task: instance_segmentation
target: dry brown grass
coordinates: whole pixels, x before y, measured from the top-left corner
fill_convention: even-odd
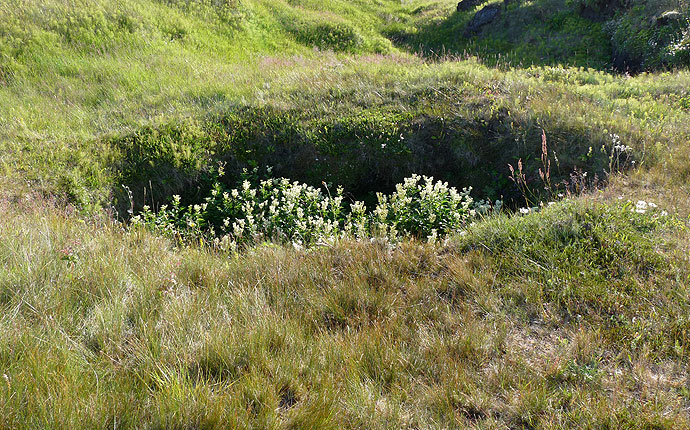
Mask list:
[[[562,259],[534,261],[540,248],[556,256],[567,255],[569,247],[536,235],[528,248],[513,247],[467,250],[506,229],[532,234],[534,226],[525,218],[486,220],[475,232],[444,248],[410,241],[394,246],[384,241],[347,241],[302,251],[267,244],[233,257],[194,247],[178,248],[144,231],[131,231],[104,218],[86,220],[37,199],[2,203],[0,286],[2,307],[0,353],[4,381],[0,385],[0,413],[2,427],[34,427],[317,428],[649,428],[685,428],[690,425],[686,339],[671,333],[676,312],[687,308],[673,296],[687,293],[680,276],[687,276],[687,261],[671,247],[659,251],[661,260],[647,273],[634,271],[619,280],[575,275],[597,269]],[[589,289],[599,289],[599,295],[635,295],[612,286],[638,282],[650,291],[639,296],[640,305],[621,314],[624,319],[635,315],[638,323],[612,324],[605,308],[587,307]],[[568,301],[584,313],[573,316],[558,310],[557,297],[545,292],[547,279],[562,279],[573,292]],[[536,214],[544,227],[593,205],[583,201],[562,213]],[[659,225],[635,238],[641,245],[680,232]],[[604,228],[629,231],[615,220],[601,221]],[[596,252],[587,241],[575,240],[583,253]],[[635,327],[649,331],[634,339]],[[624,265],[629,256],[616,254]]]

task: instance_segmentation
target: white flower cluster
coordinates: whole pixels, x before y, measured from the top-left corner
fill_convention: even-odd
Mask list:
[[[238,244],[269,240],[290,242],[298,246],[325,242],[347,235],[358,238],[381,236],[396,239],[407,235],[434,241],[464,227],[471,218],[500,206],[500,201],[493,205],[483,201],[475,203],[469,194],[470,188],[459,192],[444,182],[434,182],[433,178],[414,175],[396,186],[396,191],[390,195],[378,194],[378,204],[370,213],[362,201],[346,205],[343,201],[343,190],[339,188],[335,196],[308,185],[283,179],[260,181],[255,188],[249,181],[244,181],[238,189],[227,190],[217,182],[202,205],[181,206],[179,197],[175,197],[170,207],[163,207],[156,214],[147,207],[134,221],[180,238],[190,236],[211,236],[220,248],[234,249]]]
[[[449,232],[458,230],[466,224],[469,218],[475,217],[479,211],[486,211],[488,206],[483,202],[478,208],[470,196],[471,187],[459,192],[453,187],[449,187],[447,182],[434,182],[432,177],[414,175],[396,186],[396,191],[390,195],[377,194],[378,203],[373,213],[372,226],[373,233],[392,237],[405,236],[425,237],[434,242],[439,234],[445,235]]]
[[[342,207],[343,203],[342,190],[334,197],[325,194],[319,189],[283,178],[279,180],[270,179],[260,182],[257,188],[253,188],[248,181],[244,181],[241,189],[221,193],[220,186],[216,186],[205,203],[218,214],[209,213],[210,219],[215,226],[213,233],[221,238],[230,237],[236,242],[243,242],[267,240],[278,240],[299,243],[309,243],[339,235],[343,227]],[[213,220],[222,217],[222,224]]]
[[[602,153],[607,154],[609,159],[608,174],[612,174],[616,172],[622,172],[636,165],[634,150],[632,147],[622,143],[620,136],[617,134],[609,134],[611,141],[610,146],[604,144],[601,148]],[[591,155],[591,150],[589,155]]]
[[[612,152],[616,154],[631,153],[633,152],[633,147],[623,144],[619,135],[617,134],[610,134],[609,136],[611,139],[611,144]],[[605,149],[602,150],[605,152]]]
[[[630,209],[633,212],[642,214],[648,211],[654,210],[658,208],[658,205],[652,202],[647,202],[642,200],[638,200],[635,204],[634,208]],[[660,214],[662,216],[667,216],[668,214],[667,212],[662,210]]]

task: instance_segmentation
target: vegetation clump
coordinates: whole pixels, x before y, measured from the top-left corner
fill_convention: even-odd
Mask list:
[[[682,5],[683,12],[671,9],[665,9],[664,6],[672,6],[673,2],[640,2],[631,2],[625,13],[619,14],[606,24],[606,31],[610,34],[614,51],[614,66],[619,70],[637,73],[647,70],[654,70],[663,68],[686,67],[690,65],[690,53],[687,42],[690,25],[690,10],[687,5]]]
[[[489,205],[483,202],[475,203],[467,189],[460,192],[446,183],[434,182],[433,178],[414,175],[396,186],[396,191],[390,195],[377,194],[378,204],[369,212],[363,202],[355,201],[348,205],[344,202],[343,189],[339,187],[334,197],[326,187],[326,193],[319,189],[284,178],[261,180],[254,184],[245,178],[238,188],[227,189],[217,179],[202,204],[181,205],[180,196],[174,196],[172,203],[154,212],[147,206],[132,221],[173,237],[186,240],[205,238],[224,249],[236,249],[238,245],[254,244],[265,241],[288,242],[299,246],[330,242],[338,238],[381,236],[396,240],[406,236],[433,241],[459,231],[479,214],[488,212]],[[224,173],[220,167],[218,177]]]

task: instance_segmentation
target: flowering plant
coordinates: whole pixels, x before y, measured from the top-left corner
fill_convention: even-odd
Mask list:
[[[417,237],[432,241],[463,228],[471,219],[490,210],[493,206],[485,202],[475,202],[470,195],[471,189],[457,190],[444,182],[436,182],[430,177],[414,175],[396,186],[396,191],[389,195],[378,193],[378,203],[372,211],[368,211],[364,203],[357,201],[348,204],[344,201],[342,188],[338,188],[334,196],[328,191],[284,178],[261,180],[254,184],[245,178],[237,188],[228,189],[217,179],[202,204],[182,205],[179,196],[175,196],[169,206],[163,206],[156,213],[147,207],[131,221],[135,224],[141,224],[182,240],[193,238],[209,239],[222,248],[234,248],[239,244],[254,243],[266,240],[292,243],[298,246],[313,244],[345,236],[361,238],[372,236],[385,236],[391,239],[403,237]],[[219,177],[223,174],[219,168]]]

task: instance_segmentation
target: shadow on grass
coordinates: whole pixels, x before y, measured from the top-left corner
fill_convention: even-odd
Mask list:
[[[501,2],[501,13],[494,21],[484,26],[474,33],[466,32],[468,25],[475,13],[492,2],[485,3],[473,10],[462,12],[454,12],[445,19],[426,23],[416,31],[407,32],[403,29],[393,29],[386,34],[397,46],[428,57],[463,56],[476,56],[489,66],[516,67],[528,67],[532,65],[565,65],[603,70],[610,70],[612,58],[610,41],[603,29],[603,23],[584,18],[571,7],[561,0],[524,0],[520,3],[515,2],[504,9]]]
[[[532,119],[518,124],[506,109],[498,109],[487,115],[472,116],[425,113],[415,115],[375,114],[370,112],[333,119],[299,117],[299,112],[272,108],[245,107],[196,123],[177,123],[148,128],[110,141],[121,153],[119,183],[131,188],[136,210],[144,204],[154,207],[167,203],[173,194],[180,194],[185,202],[196,203],[209,189],[207,173],[220,162],[225,165],[227,185],[235,186],[243,169],[272,167],[271,177],[284,177],[318,187],[326,182],[331,189],[341,185],[351,197],[368,202],[375,200],[375,192],[391,192],[404,178],[416,173],[434,177],[458,188],[472,186],[474,197],[514,201],[520,197],[509,177],[508,165],[522,159],[527,173],[535,180],[540,161],[542,125]],[[551,149],[558,152],[559,170],[554,172],[554,181],[565,180],[577,165],[594,173],[603,172],[607,160],[600,154],[584,162],[581,158],[594,138],[587,130],[564,124],[547,127]],[[129,208],[128,194],[118,189],[119,212]]]

